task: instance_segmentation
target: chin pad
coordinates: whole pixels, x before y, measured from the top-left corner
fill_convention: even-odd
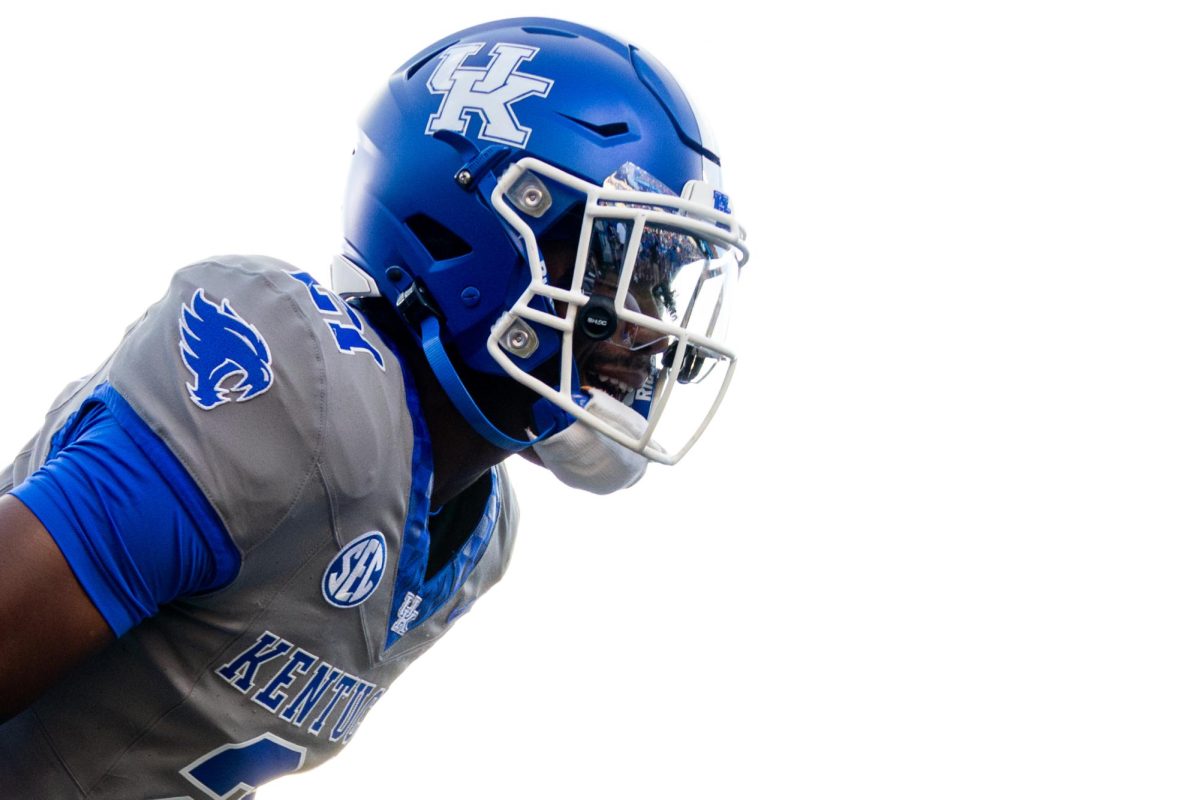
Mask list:
[[[649,460],[581,422],[576,422],[564,430],[531,445],[546,468],[551,470],[562,483],[597,494],[608,494],[634,485],[645,472]],[[637,412],[603,392],[594,391],[587,407],[590,412],[633,437],[640,437],[646,428],[646,420]]]

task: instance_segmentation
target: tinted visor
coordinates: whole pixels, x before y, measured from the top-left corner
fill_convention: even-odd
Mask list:
[[[682,328],[690,338],[721,339],[726,331],[738,264],[726,247],[689,232],[659,223],[646,222],[637,236],[636,250],[631,253],[631,242],[638,226],[633,220],[601,218],[592,221],[586,266],[580,289],[588,298],[593,314],[582,313],[578,318],[586,339],[601,339],[630,351],[666,352]],[[701,379],[706,372],[694,367],[680,377],[682,383]]]

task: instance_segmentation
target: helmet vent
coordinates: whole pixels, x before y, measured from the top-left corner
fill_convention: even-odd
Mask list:
[[[405,79],[412,79],[413,75],[431,60],[446,50],[450,45],[435,50],[431,52],[424,57],[418,60],[405,72]]]
[[[525,26],[521,29],[527,33],[537,35],[545,35],[556,36],[566,38],[579,38],[578,35],[564,30],[546,27],[532,26]]]
[[[598,135],[603,138],[610,138],[627,134],[629,130],[628,124],[624,122],[617,122],[602,124],[595,124],[576,118],[565,115],[562,115],[567,119],[588,130]]]
[[[472,252],[470,245],[451,230],[425,214],[416,214],[406,219],[405,223],[435,261],[440,261],[460,257]]]

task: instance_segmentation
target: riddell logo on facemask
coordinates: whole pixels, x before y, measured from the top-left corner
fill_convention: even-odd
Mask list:
[[[462,62],[481,51],[485,42],[459,44],[449,48],[440,56],[440,62],[426,83],[430,93],[444,95],[438,111],[429,118],[426,130],[427,136],[443,129],[466,135],[472,113],[480,118],[481,127],[478,138],[524,148],[533,129],[521,125],[513,108],[514,103],[532,96],[547,98],[554,80],[516,71],[522,63],[533,58],[539,51],[537,47],[498,42],[489,52],[491,59],[486,67],[465,67]]]

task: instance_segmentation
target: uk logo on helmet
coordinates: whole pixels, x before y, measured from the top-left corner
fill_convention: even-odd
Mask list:
[[[202,289],[196,289],[189,304],[183,304],[179,325],[180,333],[179,350],[184,365],[194,378],[187,386],[191,400],[202,409],[209,410],[231,401],[244,402],[266,392],[273,383],[270,348],[254,326],[237,314],[226,299],[218,306],[209,300]]]
[[[387,545],[382,533],[378,531],[367,531],[344,546],[329,564],[324,574],[322,586],[325,599],[333,606],[341,608],[352,608],[365,602],[374,592],[381,582],[387,561]]]
[[[489,52],[491,59],[486,67],[465,67],[462,62],[481,51],[485,42],[459,44],[449,48],[439,56],[440,62],[426,83],[430,93],[444,95],[438,111],[429,118],[426,130],[427,136],[443,129],[466,135],[472,113],[481,118],[479,138],[520,148],[526,147],[532,130],[520,124],[513,107],[519,101],[532,96],[547,98],[554,80],[516,70],[522,63],[532,59],[539,51],[537,47],[499,42]]]

